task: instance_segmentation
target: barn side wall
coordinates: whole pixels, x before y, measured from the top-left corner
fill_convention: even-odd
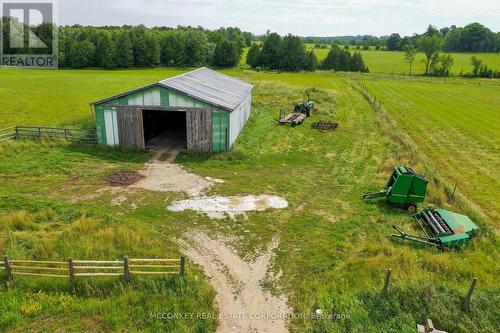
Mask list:
[[[230,120],[229,143],[230,148],[236,140],[244,126],[250,115],[251,111],[252,96],[250,93],[246,98],[235,110],[230,113]]]

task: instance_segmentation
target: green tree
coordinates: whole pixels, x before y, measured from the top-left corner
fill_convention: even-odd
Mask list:
[[[261,49],[259,44],[257,43],[253,43],[250,48],[247,55],[246,63],[253,68],[255,68],[261,65],[260,62],[260,55]]]
[[[451,68],[454,62],[453,56],[449,55],[442,55],[437,57],[437,63],[434,67],[432,72],[436,75],[443,76],[449,76],[450,74]]]
[[[462,37],[461,29],[457,28],[453,29],[453,28],[449,30],[445,36],[444,41],[444,50],[449,52],[458,50],[462,47],[460,46]]]
[[[304,46],[303,46],[299,37],[290,34],[284,37],[281,45],[280,56],[281,60],[280,69],[286,71],[298,71],[302,69],[306,61],[306,54]]]
[[[260,62],[263,67],[271,69],[279,69],[281,61],[280,59],[281,55],[281,48],[282,40],[280,36],[276,33],[271,33],[267,35],[267,36],[264,42],[260,55]]]
[[[356,72],[369,72],[369,71],[364,62],[362,56],[360,52],[354,52],[350,61],[350,70]]]
[[[332,46],[332,47],[327,56],[321,64],[321,68],[327,70],[332,69],[338,71],[349,71],[368,72],[368,69],[365,65],[360,52],[355,52],[352,56],[349,51],[341,49],[337,46]]]
[[[434,26],[433,25],[429,25],[426,32],[423,34],[426,36],[441,36],[441,34],[439,30]]]
[[[481,60],[475,56],[472,56],[471,60],[471,64],[473,67],[473,76],[478,77],[481,70],[482,66],[482,60]]]
[[[115,59],[116,53],[115,49],[115,45],[111,37],[111,34],[107,31],[100,31],[99,34],[96,45],[96,56],[97,66],[103,68],[113,68],[116,66]]]
[[[206,65],[208,63],[210,54],[211,52],[213,55],[213,49],[210,53],[210,45],[206,34],[202,31],[195,29],[190,29],[186,31],[185,40],[185,47],[184,52],[186,56],[186,61],[185,65],[190,67],[194,67]]]
[[[73,68],[83,68],[91,66],[95,55],[95,45],[87,39],[86,40],[80,41],[72,40],[69,45],[68,54],[68,65]]]
[[[425,35],[421,37],[417,40],[417,46],[418,50],[424,53],[426,57],[425,61],[426,67],[425,74],[428,76],[431,65],[431,60],[435,59],[438,55],[442,47],[442,38],[438,35],[435,34],[431,36],[429,35]]]
[[[179,30],[172,30],[174,31],[169,31],[164,34],[161,41],[161,63],[166,66],[180,66],[178,67],[186,66],[188,62],[188,57],[185,52],[185,47],[186,35],[185,31]]]
[[[219,43],[216,46],[213,56],[212,61],[212,65],[216,67],[226,68],[229,67],[233,67],[237,65],[239,60],[238,51],[237,47],[234,42],[229,41],[224,39]]]
[[[147,54],[148,53],[145,39],[146,31],[146,26],[141,25],[132,29],[130,36],[133,47],[134,66],[141,68],[148,67]]]
[[[412,65],[416,57],[417,51],[417,49],[411,44],[406,44],[403,48],[405,61],[406,60],[409,64],[409,75],[413,74],[412,73]]]
[[[392,33],[387,40],[386,45],[387,49],[391,51],[400,50],[401,48],[401,40],[402,42],[401,36],[397,33]]]
[[[128,68],[133,67],[134,62],[132,44],[127,32],[123,31],[118,34],[116,44],[116,66],[120,68]]]
[[[145,34],[144,41],[146,47],[144,57],[145,57],[144,62],[147,67],[152,67],[160,65],[160,60],[161,50],[159,42],[156,35],[151,32]]]
[[[318,67],[318,61],[316,56],[313,50],[311,50],[307,52],[304,66],[303,67],[304,70],[309,71],[315,71]]]

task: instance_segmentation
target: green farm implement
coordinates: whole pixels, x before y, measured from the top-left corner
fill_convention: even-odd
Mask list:
[[[294,113],[300,113],[304,114],[308,117],[311,115],[315,108],[315,102],[310,100],[306,102],[300,102],[295,105],[294,109]]]
[[[472,237],[478,233],[479,229],[470,219],[469,217],[442,209],[426,209],[414,215],[417,222],[425,233],[427,237],[409,235],[400,230],[395,226],[392,227],[399,233],[390,236],[402,239],[435,246],[439,248],[458,248],[467,245],[470,241]]]
[[[406,166],[399,166],[394,168],[394,170],[386,186],[383,190],[377,192],[367,193],[363,195],[363,199],[387,198],[390,203],[407,208],[409,212],[414,212],[416,209],[417,203],[423,202],[425,197],[428,181],[420,174],[415,171],[411,168]]]
[[[293,126],[302,124],[304,122],[305,118],[311,116],[315,109],[315,102],[309,100],[306,102],[301,102],[296,104],[292,113],[288,114],[283,114],[280,110],[279,121],[280,124],[290,124]]]

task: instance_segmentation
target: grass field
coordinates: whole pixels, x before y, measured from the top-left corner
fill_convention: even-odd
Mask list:
[[[458,183],[458,191],[465,195],[479,211],[492,223],[500,219],[500,203],[497,196],[500,185],[500,136],[500,122],[498,121],[500,113],[500,83],[497,79],[480,81],[455,79],[451,80],[411,79],[396,77],[370,75],[361,78],[373,95],[382,100],[387,110],[404,130],[410,134],[430,163],[437,166],[439,172],[449,184]],[[500,227],[495,222],[494,227]]]
[[[447,252],[390,241],[393,223],[411,231],[414,223],[407,212],[389,206],[382,202],[364,203],[361,198],[362,193],[383,187],[393,164],[411,162],[418,169],[422,162],[409,155],[385,133],[389,130],[409,131],[409,124],[392,129],[349,84],[344,75],[324,72],[291,74],[232,70],[227,72],[255,84],[253,114],[231,152],[210,157],[189,154],[180,156],[178,162],[197,174],[225,179],[210,192],[223,195],[268,193],[285,197],[290,203],[289,209],[249,213],[247,219],[215,221],[193,212],[172,213],[164,209],[168,203],[184,196],[180,194],[139,191],[127,195],[126,205],[113,206],[113,193],[95,192],[105,185],[103,178],[110,171],[123,168],[139,168],[148,157],[146,153],[101,147],[83,146],[54,142],[11,142],[0,144],[0,252],[15,257],[46,259],[86,256],[100,258],[131,256],[180,255],[174,239],[189,230],[201,229],[211,234],[233,236],[232,244],[243,257],[252,258],[278,234],[280,242],[272,268],[279,280],[269,277],[263,282],[266,289],[287,294],[293,311],[306,315],[290,322],[292,332],[414,332],[415,323],[431,317],[437,327],[453,332],[469,332],[472,326],[478,332],[495,332],[499,321],[497,310],[500,300],[498,243],[494,234],[482,234],[465,251]],[[159,321],[149,318],[150,311],[197,311],[214,312],[213,293],[197,267],[189,264],[187,277],[182,279],[145,279],[126,284],[114,281],[86,282],[76,286],[57,285],[49,281],[20,280],[15,289],[0,288],[0,329],[20,332],[44,327],[68,327],[68,332],[93,328],[97,331],[162,330],[173,332],[211,332],[217,323],[213,320]],[[88,102],[179,73],[173,70],[117,71],[37,71],[0,70],[0,91],[2,98],[2,127],[23,123],[49,124],[89,119]],[[312,96],[321,111],[303,125],[294,128],[276,125],[279,109],[289,110],[294,102],[305,98],[305,89],[316,87]],[[485,109],[497,106],[496,86],[482,85],[470,90],[469,98],[486,100],[473,113],[485,122],[491,119]],[[473,276],[480,280],[470,313],[461,310],[461,300]],[[442,189],[431,182],[427,205],[439,204],[454,210],[454,206],[447,203]],[[341,123],[335,132],[322,132],[309,128],[314,119],[332,119]],[[388,300],[381,298],[380,292],[387,267],[393,269],[393,282]],[[337,321],[310,318],[310,313],[318,308],[344,316]],[[453,140],[466,140],[465,136],[457,135],[459,119],[451,121]],[[455,86],[450,82],[434,81],[437,89],[449,90]],[[483,143],[485,136],[472,137],[491,149],[496,141]],[[444,132],[433,133],[436,142],[445,142]],[[471,104],[458,105],[465,113]],[[474,121],[465,131],[474,131],[476,125]],[[497,193],[488,184],[489,196]],[[138,203],[138,209],[130,209],[130,203]],[[425,87],[423,82],[415,80],[413,84]],[[498,132],[491,134],[498,141]]]
[[[371,73],[400,74],[408,74],[409,70],[409,65],[404,59],[404,53],[399,51],[357,50],[351,47],[350,52],[358,51],[363,55],[363,58]],[[478,53],[474,54],[468,53],[449,53],[454,59],[454,63],[452,67],[452,73],[456,75],[463,73],[463,74],[472,72],[471,57],[475,56],[482,60],[487,65],[494,70],[500,71],[500,54],[490,53]],[[423,74],[425,70],[424,54],[418,53],[412,69],[412,74]],[[314,45],[308,44],[307,49],[313,49],[318,59],[323,60],[327,55],[330,49],[314,49]]]

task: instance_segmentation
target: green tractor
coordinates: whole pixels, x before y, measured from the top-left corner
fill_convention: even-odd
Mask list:
[[[305,114],[308,118],[314,112],[315,108],[315,102],[313,101],[308,100],[307,102],[300,102],[295,105],[294,109],[294,113],[300,113]]]
[[[363,199],[387,198],[389,202],[395,205],[406,208],[409,212],[416,212],[417,204],[424,201],[428,182],[423,176],[415,171],[411,168],[406,166],[399,166],[394,168],[394,170],[385,188],[377,192],[367,193],[363,195]]]

